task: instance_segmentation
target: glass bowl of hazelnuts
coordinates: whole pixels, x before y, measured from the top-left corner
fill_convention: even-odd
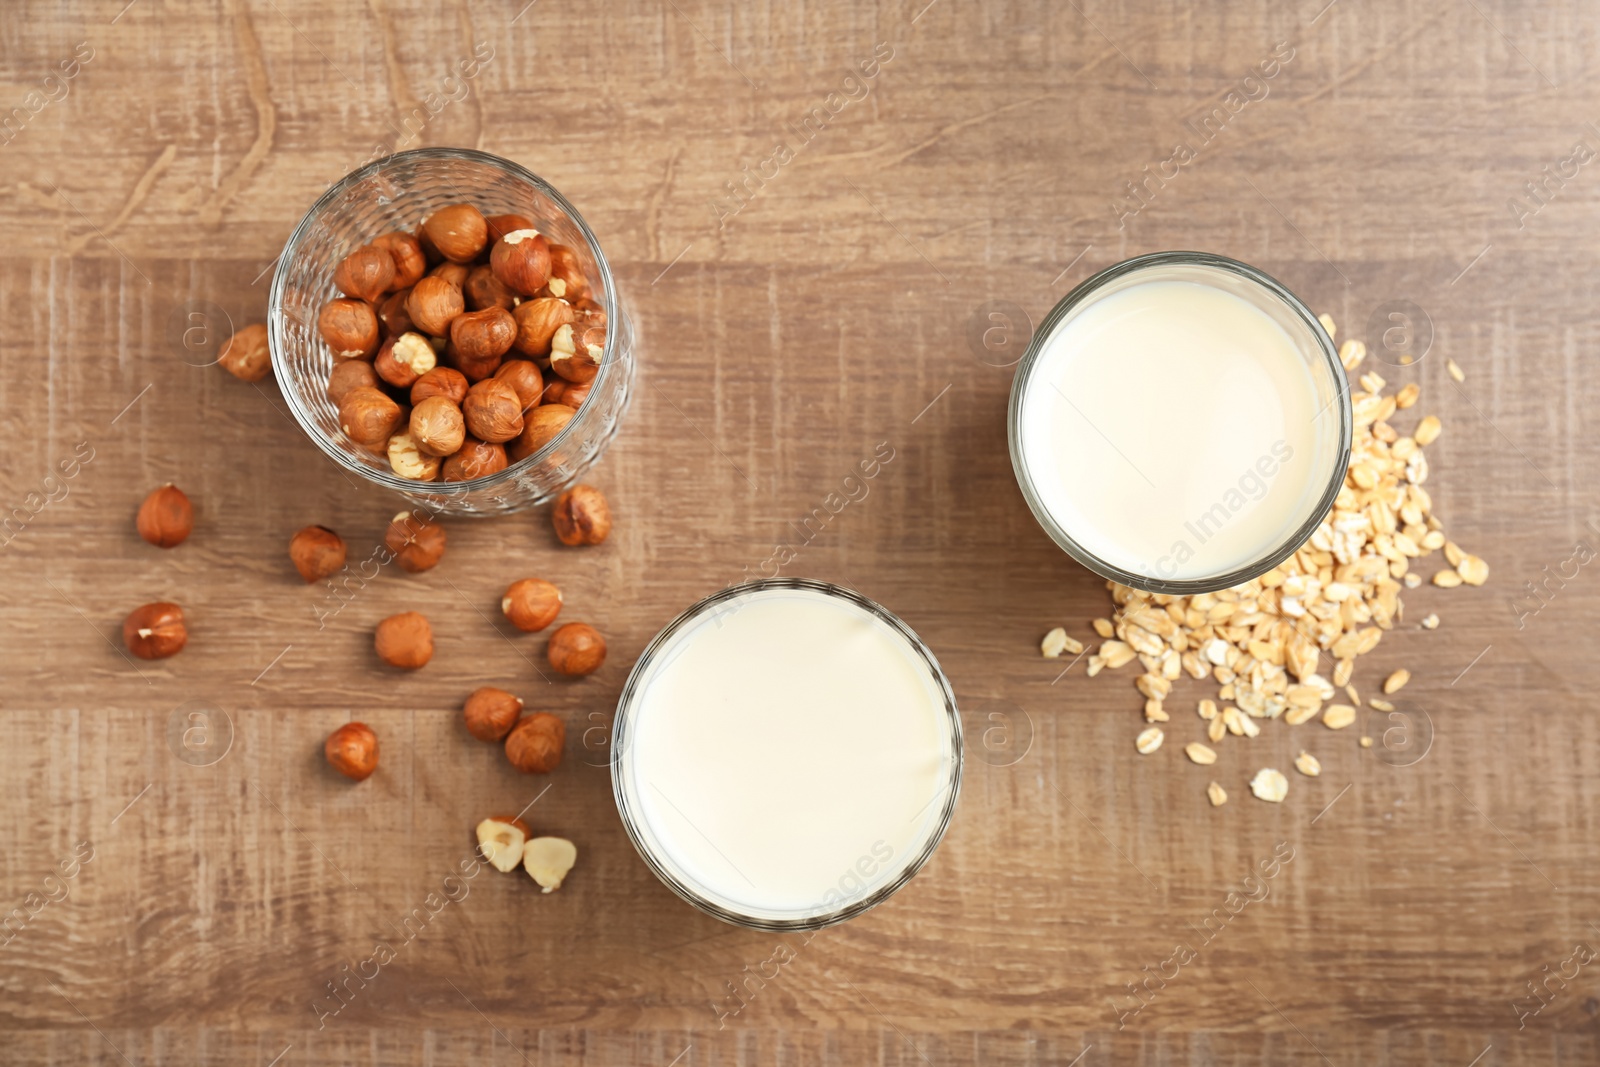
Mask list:
[[[380,158],[342,178],[313,205],[286,244],[270,289],[268,330],[273,370],[295,418],[314,442],[342,467],[441,514],[485,515],[517,510],[550,500],[577,480],[605,451],[628,405],[634,367],[633,336],[602,249],[579,213],[549,184],[514,162],[470,149],[425,148]]]

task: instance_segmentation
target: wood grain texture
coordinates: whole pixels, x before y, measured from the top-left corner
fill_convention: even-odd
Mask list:
[[[1600,728],[1593,713],[1600,578],[1584,567],[1533,614],[1511,601],[1597,535],[1597,315],[1589,279],[1600,234],[1600,162],[1564,168],[1577,143],[1600,150],[1594,5],[1431,1],[731,4],[713,0],[626,0],[617,4],[114,0],[88,5],[13,3],[0,16],[0,501],[13,522],[0,549],[0,909],[28,915],[0,949],[0,1062],[31,1063],[716,1065],[1589,1064],[1600,1058],[1600,964],[1550,982],[1540,1011],[1522,997],[1600,935]],[[987,301],[1011,301],[1036,322],[1077,280],[1128,255],[1168,248],[1203,248],[1259,264],[1358,337],[1394,301],[1420,308],[1434,335],[1427,359],[1386,373],[1445,419],[1428,486],[1451,535],[1494,567],[1486,588],[1408,594],[1408,618],[1440,612],[1439,631],[1398,630],[1359,666],[1363,692],[1402,665],[1435,733],[1425,759],[1398,767],[1345,737],[1277,723],[1214,769],[1134,754],[1140,702],[1128,681],[1040,660],[1036,641],[1057,623],[1084,637],[1108,596],[1038,530],[1012,480],[1003,429],[1011,370],[968,339]],[[395,501],[338,473],[292,424],[279,391],[187,364],[177,337],[193,310],[260,322],[273,258],[314,197],[373,152],[425,144],[475,146],[525,163],[569,195],[602,238],[641,333],[638,392],[621,434],[595,473],[619,520],[606,546],[565,551],[541,514],[451,525],[446,563],[425,576],[384,573],[343,606],[289,569],[287,537],[313,521],[341,530],[358,560],[378,543]],[[656,882],[628,845],[610,797],[604,731],[628,668],[657,629],[696,598],[760,569],[780,543],[798,549],[786,572],[851,584],[903,616],[938,653],[965,711],[970,759],[955,823],[931,865],[891,904],[807,940],[731,929],[690,910]],[[611,642],[606,668],[576,685],[539,679],[543,644],[501,626],[494,606],[509,580],[548,574]],[[581,863],[560,894],[489,873],[447,884],[482,815],[534,801],[533,825],[577,840]],[[459,727],[460,700],[491,682],[567,719],[570,751],[549,780],[525,779]],[[1283,42],[1293,56],[1135,215],[1114,206]],[[193,619],[189,648],[162,663],[129,662],[115,635],[130,607],[175,598]],[[439,651],[427,670],[397,678],[370,653],[374,621],[409,608],[433,618]],[[197,502],[195,535],[170,553],[138,541],[131,518],[145,491],[173,479]],[[1150,978],[1280,844],[1295,857],[1174,976]],[[383,737],[380,772],[355,788],[323,767],[321,739],[354,716]],[[177,759],[168,730],[185,707],[225,712],[232,740],[207,766]],[[806,542],[795,526],[883,441],[895,452],[869,490]],[[1247,797],[1252,770],[1313,746],[1325,770],[1275,807]],[[792,157],[742,207],[726,196],[783,143]],[[806,142],[794,129],[833,92],[839,113]],[[398,950],[373,980],[348,977],[381,940]],[[495,51],[469,84],[445,80],[480,42]],[[860,91],[846,77],[881,46],[894,52]],[[1214,771],[1236,799],[1212,812],[1202,793]]]

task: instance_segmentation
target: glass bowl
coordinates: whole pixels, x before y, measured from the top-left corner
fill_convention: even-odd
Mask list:
[[[425,148],[390,155],[359,168],[336,183],[310,208],[287,242],[274,275],[269,298],[268,329],[273,371],[295,419],[316,445],[344,469],[395,492],[435,514],[486,515],[520,510],[549,500],[578,479],[601,456],[615,434],[630,399],[634,362],[632,330],[619,300],[611,270],[595,236],[573,206],[548,183],[514,162],[471,149]],[[324,390],[335,357],[318,335],[317,317],[325,302],[342,295],[332,281],[337,264],[351,251],[389,230],[414,231],[423,219],[442,206],[469,201],[487,215],[519,213],[530,217],[550,239],[574,248],[608,321],[605,350],[587,399],[562,431],[539,451],[489,476],[460,482],[419,482],[394,475],[385,458],[350,441],[339,428],[338,411]]]

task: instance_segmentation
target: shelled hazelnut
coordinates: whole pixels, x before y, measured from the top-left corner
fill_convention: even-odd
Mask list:
[[[444,457],[456,453],[464,443],[466,428],[461,408],[447,396],[437,395],[425,398],[413,408],[409,422],[409,434],[422,452],[433,457]]]
[[[508,587],[502,598],[501,604],[502,612],[513,625],[525,632],[537,632],[549,626],[559,614],[563,601],[561,591],[552,583],[536,577],[517,581]]]
[[[518,305],[511,313],[516,323],[515,347],[518,352],[531,357],[550,355],[552,341],[557,331],[564,326],[571,326],[575,320],[575,314],[570,304],[556,297],[540,297]]]
[[[321,336],[338,359],[367,359],[377,350],[380,337],[378,319],[372,307],[361,300],[341,298],[330,301],[319,314],[318,325]]]
[[[377,389],[380,381],[371,363],[360,360],[348,360],[334,365],[330,373],[326,391],[328,397],[336,406],[341,405],[346,396],[355,389],[364,387]]]
[[[345,394],[339,405],[340,424],[345,434],[358,444],[371,447],[387,442],[400,423],[401,407],[379,388],[368,386],[358,386]]]
[[[497,242],[510,233],[520,230],[535,229],[535,222],[526,215],[512,213],[491,216],[486,219],[486,225],[489,242]]]
[[[291,540],[289,552],[292,563],[305,582],[311,583],[327,577],[341,569],[345,564],[347,552],[345,542],[336,532],[319,525],[313,525],[298,531]]]
[[[350,722],[331,733],[324,743],[324,755],[330,765],[341,774],[356,781],[363,781],[375,771],[378,760],[378,742],[375,734],[369,726],[360,722]]]
[[[551,339],[550,362],[551,369],[565,379],[577,383],[588,383],[596,377],[603,355],[603,345],[581,341],[577,338],[571,325],[559,327]]]
[[[150,492],[140,505],[136,517],[136,527],[141,537],[150,544],[164,548],[174,547],[186,540],[193,528],[193,509],[189,498],[177,487],[169,483]]]
[[[415,329],[406,305],[411,292],[411,286],[396,290],[385,296],[377,306],[376,313],[384,334],[389,337],[397,337]]]
[[[394,274],[389,287],[395,290],[409,289],[427,273],[427,261],[420,244],[412,234],[395,231],[374,237],[372,244],[389,252],[394,264]]]
[[[426,618],[417,612],[405,612],[383,619],[377,626],[374,637],[375,650],[380,659],[388,665],[407,670],[419,669],[431,660],[434,648],[431,628]]]
[[[123,637],[128,650],[140,658],[152,660],[166,658],[178,653],[186,645],[187,631],[183,611],[177,604],[166,602],[155,602],[138,607],[126,617],[123,624]]]
[[[608,502],[601,491],[589,485],[578,485],[566,491],[559,496],[552,511],[553,524],[559,540],[567,546],[597,545],[605,541],[610,532],[612,523]]]
[[[233,376],[247,382],[255,382],[263,379],[271,372],[271,364],[267,326],[260,324],[251,324],[237,331],[225,342],[220,350],[217,362]]]
[[[490,255],[490,266],[497,278],[515,292],[525,296],[531,296],[544,287],[550,275],[551,261],[548,240],[534,228],[511,231],[494,243]]]
[[[559,717],[546,712],[537,712],[518,721],[505,739],[505,751],[512,765],[524,773],[551,773],[559,764],[563,754],[565,738],[565,724]]]
[[[586,400],[592,387],[592,383],[574,383],[558,376],[552,376],[552,380],[545,386],[542,403],[562,405],[576,410]]]
[[[590,289],[575,250],[569,246],[553,243],[549,247],[551,261],[550,276],[546,287],[551,295],[573,301],[587,297]]]
[[[509,384],[496,378],[490,378],[479,382],[470,389],[462,405],[467,428],[477,439],[492,443],[503,443],[517,437],[523,430],[522,404],[517,394]]]
[[[603,665],[606,653],[606,645],[603,637],[593,627],[583,623],[569,623],[557,629],[550,639],[546,655],[552,668],[565,675],[580,676],[591,673]]]
[[[442,462],[441,458],[424,452],[408,430],[390,436],[387,448],[387,455],[392,471],[399,477],[415,481],[432,481],[438,478]]]
[[[412,288],[406,303],[406,310],[414,325],[431,336],[445,336],[452,320],[464,311],[464,299],[460,289],[444,278],[430,275],[418,281]]]
[[[524,417],[542,402],[545,387],[542,372],[532,361],[523,359],[506,360],[493,376],[510,386],[517,396]]]
[[[441,470],[441,480],[447,482],[467,481],[493,474],[505,469],[508,464],[506,449],[503,444],[484,442],[468,435],[460,450],[444,459]]]
[[[503,740],[519,719],[524,702],[514,695],[498,688],[485,686],[475,690],[467,699],[463,708],[465,726],[469,733],[480,740],[494,742]]]
[[[474,829],[481,853],[491,866],[503,873],[509,873],[523,862],[525,846],[529,831],[527,824],[517,817],[502,815],[483,819]]]
[[[437,363],[437,356],[432,345],[427,338],[415,332],[409,332],[384,342],[373,361],[374,370],[381,379],[394,386],[408,390],[423,374],[435,369]]]
[[[430,569],[438,564],[444,554],[447,537],[442,525],[408,510],[397,514],[386,529],[384,539],[386,548],[394,554],[397,564],[408,573],[419,573]]]
[[[438,251],[447,259],[457,263],[467,263],[477,257],[488,241],[487,223],[483,215],[472,205],[463,203],[446,206],[433,213],[423,224],[423,231]]]
[[[479,265],[472,268],[463,289],[466,306],[473,310],[481,310],[490,307],[497,307],[510,311],[518,305],[519,296],[496,277],[488,265]]]
[[[345,295],[373,304],[392,286],[396,272],[396,262],[388,250],[372,243],[353,250],[340,262],[334,273],[334,283]]]
[[[511,313],[500,307],[489,307],[482,310],[460,314],[450,324],[451,352],[456,365],[470,381],[482,380],[495,373],[518,335],[517,325]]]
[[[530,412],[525,420],[522,433],[507,445],[508,454],[513,461],[518,461],[537,452],[557,436],[575,416],[576,411],[561,404],[544,404]]]
[[[436,367],[421,376],[411,387],[410,400],[413,405],[418,405],[430,397],[441,396],[450,400],[458,406],[465,399],[469,386],[465,376],[453,368],[445,367]]]

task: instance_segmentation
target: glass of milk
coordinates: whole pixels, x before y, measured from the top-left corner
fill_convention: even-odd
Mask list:
[[[696,907],[724,921],[761,930],[808,930],[841,922],[877,905],[906,884],[934,852],[952,817],[961,779],[961,726],[951,688],[929,648],[895,615],[854,592],[814,580],[779,578],[732,586],[698,603],[662,630],[637,661],[620,698],[612,740],[613,789],[624,825],[639,854],[666,885]]]
[[[1159,593],[1192,594],[1236,586],[1269,570],[1297,551],[1326,516],[1343,483],[1351,449],[1352,415],[1348,382],[1331,338],[1304,304],[1274,279],[1252,267],[1223,257],[1195,252],[1166,252],[1131,258],[1084,281],[1054,307],[1034,336],[1014,378],[1009,411],[1010,452],[1017,480],[1038,522],[1058,545],[1090,570],[1122,584]]]

